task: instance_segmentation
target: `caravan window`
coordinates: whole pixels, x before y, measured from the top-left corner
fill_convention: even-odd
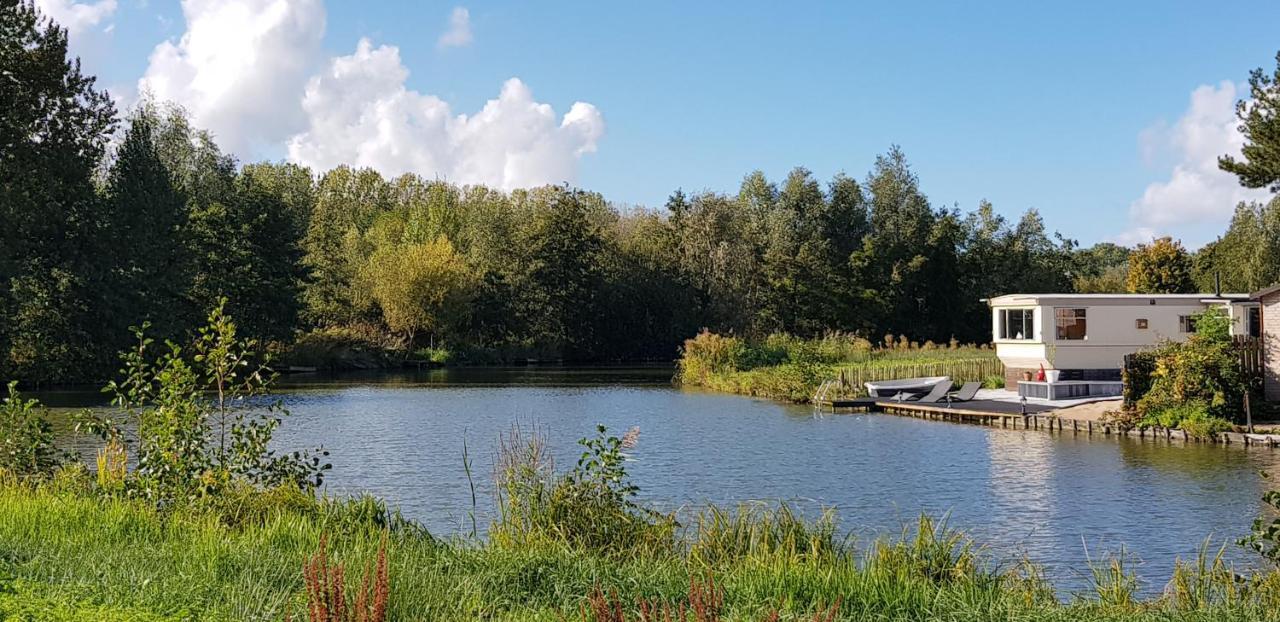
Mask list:
[[[1087,337],[1086,308],[1055,308],[1056,340],[1083,340]]]
[[[999,313],[999,338],[1007,340],[1030,340],[1034,338],[1034,309],[1001,309]]]

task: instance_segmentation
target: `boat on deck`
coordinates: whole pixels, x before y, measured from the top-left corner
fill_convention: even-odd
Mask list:
[[[950,382],[950,378],[946,376],[915,378],[869,382],[864,383],[870,397],[890,398],[903,393],[913,394],[930,392],[937,385],[943,382]]]

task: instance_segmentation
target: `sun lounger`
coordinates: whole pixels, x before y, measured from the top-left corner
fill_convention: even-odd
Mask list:
[[[964,383],[962,387],[957,391],[948,393],[945,398],[948,403],[955,402],[965,402],[970,401],[975,398],[977,391],[982,387],[980,382],[971,381]]]
[[[900,393],[892,397],[893,401],[898,402],[918,402],[928,404],[935,403],[944,397],[951,388],[951,380],[944,380],[933,386],[933,391],[923,394],[918,394]]]
[[[922,403],[935,403],[944,398],[948,393],[952,387],[952,382],[948,381],[937,383],[930,392],[911,400]]]

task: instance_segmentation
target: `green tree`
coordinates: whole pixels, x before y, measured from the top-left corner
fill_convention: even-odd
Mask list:
[[[1201,291],[1212,291],[1217,284],[1225,291],[1248,292],[1259,290],[1280,281],[1280,197],[1265,205],[1256,203],[1241,203],[1237,207],[1227,231],[1216,240],[1208,244],[1196,253],[1194,260],[1194,278]]]
[[[165,338],[177,339],[194,319],[188,298],[196,269],[188,239],[188,202],[172,171],[162,158],[157,134],[162,122],[154,105],[145,101],[130,116],[128,128],[108,172],[105,194],[109,210],[104,235],[111,239],[113,255],[110,259],[116,271],[110,294],[115,303],[102,310],[104,319],[115,320],[114,330],[123,335],[127,326],[120,321],[150,321],[158,334]],[[125,344],[113,343],[117,349]]]
[[[620,215],[618,225],[606,233],[602,251],[603,277],[600,324],[607,330],[608,338],[600,343],[600,356],[612,360],[629,360],[644,359],[671,360],[676,357],[679,343],[690,334],[697,333],[703,313],[703,301],[685,273],[680,268],[678,244],[672,223],[657,213],[637,209]]]
[[[870,231],[849,262],[856,280],[858,303],[867,310],[868,324],[859,328],[867,332],[906,334],[929,339],[948,339],[961,317],[953,307],[960,297],[956,248],[960,235],[960,227],[954,215],[934,211],[925,195],[920,191],[918,179],[910,167],[903,152],[895,146],[886,154],[878,156],[864,186],[870,194]]]
[[[425,243],[409,242],[382,246],[373,253],[364,269],[372,297],[380,307],[384,321],[391,330],[404,334],[411,349],[417,334],[424,331],[431,333],[433,346],[436,334],[448,326],[457,324],[464,313],[473,290],[473,276],[462,257],[456,253],[452,243],[442,236]]]
[[[1129,292],[1136,293],[1194,293],[1196,288],[1192,278],[1192,262],[1190,256],[1180,243],[1169,237],[1155,239],[1151,244],[1141,244],[1130,254],[1126,285]]]
[[[241,175],[252,185],[259,188],[276,197],[283,203],[295,227],[304,232],[311,219],[316,204],[317,186],[311,170],[300,165],[289,163],[256,163],[245,165],[241,170]]]
[[[758,256],[752,239],[754,228],[749,212],[735,199],[706,191],[688,198],[678,190],[667,202],[674,240],[677,268],[694,290],[703,325],[720,332],[750,332],[754,328],[763,288],[760,266],[762,259]]]
[[[600,216],[607,211],[600,195],[563,187],[547,187],[531,192],[531,219],[518,233],[517,244],[527,249],[521,268],[523,286],[528,287],[515,310],[529,322],[530,338],[556,355],[570,359],[590,357],[596,351],[600,317],[599,311],[604,245]]]
[[[406,241],[425,243],[442,236],[452,240],[459,238],[463,221],[460,207],[461,193],[458,187],[443,181],[426,181],[416,175],[403,175],[392,182],[396,209],[404,213]]]
[[[30,2],[0,2],[0,133],[0,282],[0,350],[0,373],[46,381],[82,378],[101,371],[103,360],[101,325],[97,318],[111,264],[102,260],[106,240],[100,234],[102,204],[95,194],[92,178],[117,119],[108,93],[95,89],[95,79],[81,72],[79,61],[68,56],[66,30],[39,15]]]
[[[357,293],[353,288],[356,273],[366,258],[360,242],[363,234],[381,214],[390,210],[393,205],[392,189],[377,172],[370,169],[357,170],[342,166],[325,173],[319,182],[315,205],[303,241],[307,279],[304,295],[307,319],[313,323],[323,325],[341,324],[365,318],[367,306],[356,304]]]
[[[815,335],[836,326],[845,314],[845,294],[833,286],[848,256],[838,256],[836,238],[846,224],[835,219],[820,185],[805,168],[797,168],[792,171],[778,194],[774,209],[768,216],[766,245],[763,257],[767,289],[763,314],[764,328],[805,335]]]
[[[1087,248],[1079,248],[1071,251],[1069,273],[1074,291],[1084,293],[1122,293],[1127,291],[1126,281],[1129,261],[1130,249],[1113,243],[1102,242]]]
[[[1236,174],[1242,185],[1252,188],[1268,188],[1272,192],[1280,192],[1280,51],[1276,56],[1276,68],[1270,76],[1260,68],[1255,69],[1249,74],[1250,98],[1237,103],[1236,114],[1240,124],[1239,128],[1245,138],[1245,144],[1242,150],[1243,160],[1237,160],[1232,154],[1219,157],[1219,166],[1222,170]]]
[[[1127,282],[1128,270],[1127,263],[1105,267],[1100,273],[1077,276],[1072,283],[1073,291],[1080,293],[1125,293],[1129,291]]]

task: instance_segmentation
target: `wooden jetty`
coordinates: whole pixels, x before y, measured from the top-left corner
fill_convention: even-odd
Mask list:
[[[815,403],[820,407],[830,408],[833,413],[839,410],[857,410],[929,420],[1015,429],[1038,430],[1063,434],[1172,441],[1235,444],[1251,447],[1280,447],[1280,434],[1256,434],[1237,432],[1222,433],[1212,438],[1200,438],[1188,435],[1184,430],[1153,427],[1126,429],[1107,423],[1092,420],[1061,417],[1055,414],[1055,408],[1043,405],[990,400],[979,400],[950,405],[943,403],[927,404],[871,398],[854,398],[850,399],[828,399]]]
[[[932,420],[1015,428],[1034,429],[1051,429],[1062,424],[1049,408],[1032,405],[1026,406],[1026,415],[1022,411],[1022,405],[1018,404],[989,401],[983,401],[978,403],[968,402],[963,406],[940,404],[925,404],[882,400],[875,403],[876,409],[889,414]]]

